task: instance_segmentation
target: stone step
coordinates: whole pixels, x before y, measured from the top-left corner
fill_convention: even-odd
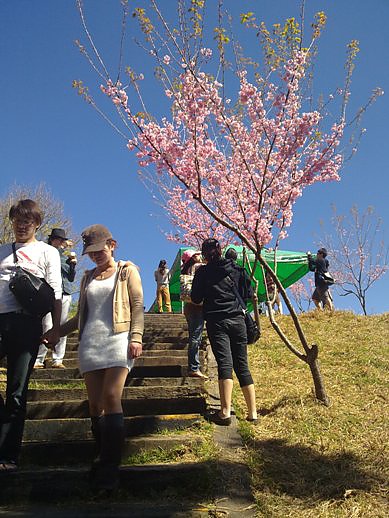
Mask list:
[[[42,466],[53,466],[90,464],[95,455],[95,444],[92,438],[85,440],[65,441],[59,442],[32,442],[23,444],[21,455],[21,464],[24,466],[31,465]],[[188,448],[201,444],[202,439],[190,429],[185,435],[181,434],[168,435],[160,434],[126,438],[123,450],[123,463],[126,464],[126,458],[132,455],[145,451],[160,449],[167,451],[171,451],[177,447]]]
[[[178,332],[164,330],[164,332],[157,332],[153,334],[145,335],[143,341],[145,347],[150,348],[158,348],[159,343],[170,344],[170,348],[174,348],[176,345],[178,349],[186,346],[188,342],[188,331]],[[67,341],[67,351],[71,351],[78,348],[78,339],[73,341]]]
[[[24,443],[35,442],[58,442],[83,440],[92,439],[90,428],[90,418],[62,418],[60,419],[44,419],[26,420],[23,438]],[[146,434],[150,434],[170,430],[183,430],[193,426],[197,426],[203,421],[203,417],[199,413],[191,414],[175,414],[147,415],[124,417],[126,437],[142,436]]]
[[[162,333],[162,336],[170,335],[172,340],[182,337],[188,336],[188,329],[187,324],[177,325],[172,325],[166,324],[161,327],[158,325],[152,325],[145,328],[143,336],[145,342],[158,336]],[[67,337],[67,343],[74,344],[78,342],[78,336]]]
[[[157,377],[133,378],[127,377],[125,385],[129,387],[161,386],[166,387],[174,386],[175,387],[191,386],[196,387],[204,386],[204,380],[199,378],[183,377],[176,378],[172,377],[165,378],[161,377]],[[29,386],[36,389],[43,388],[63,388],[67,386],[77,388],[85,388],[84,379],[72,380],[73,379],[55,378],[53,379],[48,378],[44,379],[32,379]],[[5,390],[5,382],[0,382],[0,388]]]
[[[124,414],[128,416],[138,416],[156,414],[171,414],[200,413],[205,412],[206,405],[205,398],[199,395],[178,398],[174,397],[168,398],[160,398],[138,399],[134,400],[122,399],[122,405]],[[89,415],[89,407],[87,399],[81,400],[67,400],[61,401],[29,401],[27,407],[27,419],[32,420],[68,418],[87,418]]]
[[[186,349],[173,349],[169,350],[163,349],[150,349],[144,348],[142,355],[144,357],[161,357],[165,356],[172,357],[180,357],[187,358],[188,353]],[[65,358],[65,364],[68,360],[77,359],[78,357],[78,351],[67,351]],[[204,356],[206,351],[202,349],[200,352],[200,356]]]
[[[123,393],[122,400],[140,400],[163,399],[194,397],[202,397],[206,394],[205,389],[201,386],[186,385],[184,386],[169,387],[163,386],[151,386],[125,387]],[[28,401],[31,402],[43,403],[47,401],[87,400],[87,392],[85,387],[77,388],[70,388],[38,389],[28,389]]]
[[[154,365],[147,364],[145,365],[135,365],[127,377],[133,378],[146,377],[182,377],[187,375],[187,368],[183,361],[179,362],[175,361],[170,361],[171,365],[158,365],[158,362],[154,362]],[[57,369],[47,368],[45,369],[34,369],[31,378],[32,380],[45,379],[64,379],[71,380],[82,379],[82,376],[77,368]],[[4,376],[0,376],[0,381],[5,381]]]
[[[29,502],[61,503],[70,502],[85,502],[97,497],[95,492],[90,489],[88,482],[88,468],[65,468],[51,468],[21,469],[14,473],[2,478],[2,492],[0,498],[1,504],[11,504]],[[213,464],[208,462],[198,463],[190,463],[160,464],[145,466],[129,466],[121,467],[120,474],[120,492],[122,499],[125,495],[137,497],[142,494],[144,498],[150,498],[150,489],[163,493],[168,487],[176,486],[179,480],[178,491],[188,495],[197,493],[204,498],[216,477],[216,470]],[[131,516],[130,509],[128,516]],[[107,517],[109,513],[107,508]]]
[[[165,351],[159,351],[160,354],[145,354],[135,360],[134,367],[145,367],[168,366],[174,365],[185,366],[188,364],[188,354],[182,353],[171,354]],[[68,358],[64,359],[63,363],[66,368],[73,369],[78,368],[79,363],[78,361],[78,357],[73,355],[73,357]],[[204,363],[204,353],[200,354],[200,358]],[[50,368],[50,363],[49,361],[45,365],[49,366],[46,368]]]
[[[176,323],[186,323],[186,319],[184,314],[175,313],[173,314],[163,314],[149,313],[145,313],[144,317],[145,327],[146,327],[152,323],[157,323],[158,325],[162,325]]]
[[[170,341],[166,341],[166,339],[156,340],[158,341],[150,340],[143,343],[143,351],[154,350],[166,350],[164,349],[173,350],[182,350],[187,348],[188,344],[188,336],[182,338]],[[73,343],[70,347],[68,343],[66,350],[66,356],[70,353],[76,352],[78,348],[78,342]],[[47,357],[50,358],[52,353],[48,352]]]

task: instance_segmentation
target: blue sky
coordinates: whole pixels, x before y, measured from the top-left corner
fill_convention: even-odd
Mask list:
[[[75,234],[93,223],[102,223],[109,227],[119,243],[118,257],[131,259],[140,266],[144,286],[146,308],[153,302],[155,285],[152,273],[162,257],[171,264],[179,246],[167,241],[162,230],[169,230],[168,223],[137,177],[138,166],[134,156],[128,152],[122,139],[85,103],[77,96],[71,86],[73,79],[81,79],[94,90],[100,83],[74,45],[73,40],[84,38],[75,2],[68,0],[0,0],[1,112],[0,141],[0,196],[4,195],[14,183],[33,185],[44,182],[56,198],[64,203],[65,214],[71,218]],[[373,88],[380,86],[387,92],[366,114],[363,125],[367,130],[357,154],[344,168],[341,183],[317,185],[308,190],[295,207],[294,223],[281,247],[290,250],[315,250],[320,219],[328,223],[331,213],[331,204],[335,203],[340,212],[346,212],[356,203],[362,210],[371,204],[383,219],[387,231],[389,218],[388,197],[389,184],[387,151],[388,137],[389,47],[387,43],[387,21],[389,17],[389,2],[385,0],[328,1],[308,0],[306,18],[310,21],[314,12],[324,10],[328,17],[327,27],[321,41],[316,72],[316,92],[329,92],[342,83],[346,44],[352,39],[359,39],[361,48],[352,85],[351,107],[357,108],[367,100]],[[85,10],[98,45],[108,64],[115,70],[118,49],[120,18],[119,0],[84,0]],[[226,0],[225,5],[237,17],[240,12],[255,11],[258,20],[263,20],[269,25],[299,14],[298,0]],[[164,110],[160,92],[147,80],[150,73],[141,51],[132,46],[131,58],[139,71],[145,73],[146,96],[151,100],[150,107],[160,113]],[[371,289],[367,307],[372,314],[388,311],[387,292],[388,276]],[[350,297],[334,300],[337,307],[357,310],[357,306]],[[174,14],[175,0],[162,0],[161,4]],[[104,107],[106,102],[102,95],[96,98]],[[247,52],[256,57],[255,48]]]

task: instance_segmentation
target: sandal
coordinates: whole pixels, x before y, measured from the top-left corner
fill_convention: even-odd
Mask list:
[[[254,424],[258,424],[258,418],[251,418],[247,417],[246,420],[248,422]]]
[[[18,467],[16,463],[17,462],[11,461],[3,460],[1,461],[0,462],[0,473],[11,472],[17,471]]]
[[[204,374],[199,370],[195,371],[190,371],[188,374],[189,377],[200,378],[206,380],[208,379],[208,376]]]

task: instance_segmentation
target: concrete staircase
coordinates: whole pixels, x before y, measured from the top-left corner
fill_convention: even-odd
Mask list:
[[[172,484],[185,484],[185,480],[204,480],[204,470],[208,468],[200,463],[192,463],[157,465],[126,465],[126,457],[145,450],[155,449],[166,450],[202,442],[198,430],[203,424],[203,414],[206,408],[207,389],[203,380],[187,377],[187,326],[183,314],[145,314],[144,354],[137,361],[127,379],[123,397],[126,433],[124,465],[121,471],[121,490],[135,491],[144,484],[158,488],[160,484],[165,488]],[[78,368],[76,335],[68,338],[67,352],[65,360],[66,370],[46,368],[34,371],[30,383],[27,414],[21,460],[21,468],[17,473],[2,477],[0,503],[8,503],[18,499],[29,501],[53,502],[59,499],[83,497],[89,491],[87,477],[90,462],[93,456],[93,446],[85,387]],[[204,349],[201,353],[202,370],[207,371],[207,354]],[[5,389],[5,372],[0,375],[0,391]]]

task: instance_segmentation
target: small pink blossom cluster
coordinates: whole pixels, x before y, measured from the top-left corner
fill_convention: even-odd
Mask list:
[[[201,55],[206,58],[211,58],[212,56],[212,49],[208,48],[201,48],[200,51]]]
[[[125,90],[121,89],[122,83],[118,82],[114,85],[112,81],[108,80],[106,86],[102,85],[100,87],[101,91],[109,97],[111,98],[112,102],[116,105],[120,105],[125,108],[127,108],[128,102],[128,97]]]

